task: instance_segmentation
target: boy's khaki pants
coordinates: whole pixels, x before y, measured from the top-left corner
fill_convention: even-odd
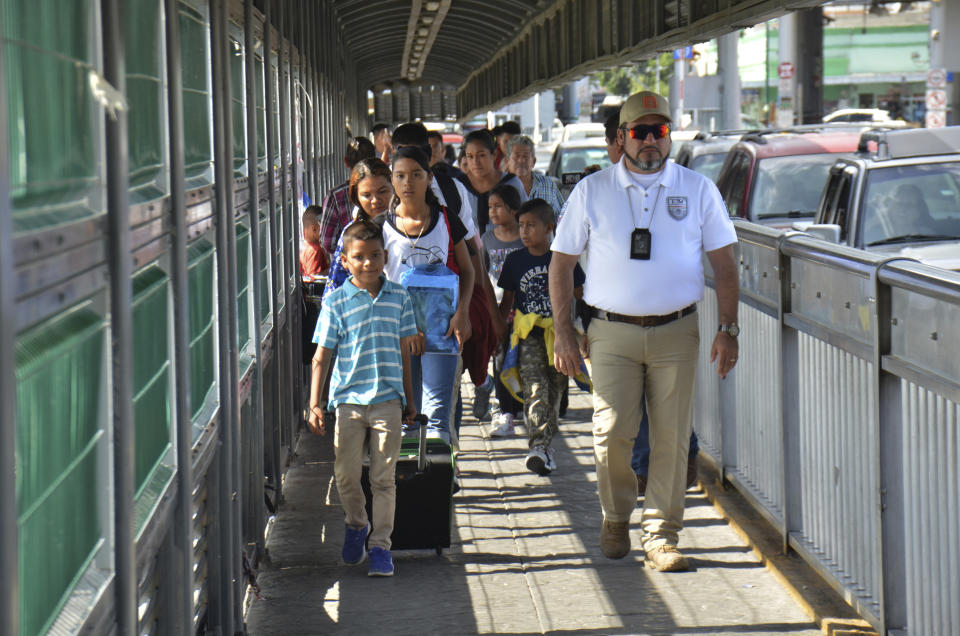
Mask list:
[[[641,419],[641,401],[646,393],[650,428],[650,463],[641,524],[643,531],[642,548],[648,551],[662,544],[676,545],[683,520],[687,459],[692,422],[696,367],[699,354],[698,313],[693,314],[658,327],[642,327],[626,323],[593,319],[588,330],[594,398],[593,433],[599,495],[604,517],[615,522],[629,521],[637,500],[637,478],[629,463]]]
[[[340,404],[336,412],[334,473],[347,525],[356,528],[365,527],[368,522],[361,480],[364,451],[369,430],[369,474],[373,499],[373,528],[368,541],[368,546],[390,549],[394,520],[396,492],[395,477],[396,464],[402,438],[402,407],[399,398],[371,405]]]

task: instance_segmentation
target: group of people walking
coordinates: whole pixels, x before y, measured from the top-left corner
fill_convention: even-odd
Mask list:
[[[645,485],[641,546],[649,566],[665,572],[689,567],[677,546],[689,476],[694,381],[700,348],[696,304],[704,294],[703,253],[714,270],[720,319],[710,358],[724,377],[737,361],[737,278],[733,252],[736,234],[712,182],[669,161],[671,117],[666,98],[646,91],[629,97],[620,112],[610,148],[623,156],[610,167],[583,178],[565,203],[553,182],[534,171],[535,144],[512,126],[497,138],[487,129],[470,133],[464,140],[457,168],[448,164],[435,139],[419,122],[400,125],[388,139],[378,130],[379,149],[363,136],[352,140],[344,157],[351,177],[304,213],[304,273],[311,274],[328,262],[327,283],[313,338],[318,347],[312,363],[309,428],[320,435],[334,425],[335,476],[345,514],[344,563],[357,564],[369,555],[371,576],[393,575],[391,546],[396,490],[394,476],[402,439],[418,412],[426,416],[428,434],[456,448],[463,411],[459,380],[466,370],[475,387],[473,413],[493,437],[511,435],[522,419],[529,439],[525,467],[543,477],[558,469],[552,446],[570,378],[592,383],[594,448],[602,517],[598,517],[601,550],[609,558],[621,558],[630,552],[629,520]],[[368,454],[373,517],[368,518],[360,482],[364,451]],[[644,475],[636,472],[636,454],[650,456]]]

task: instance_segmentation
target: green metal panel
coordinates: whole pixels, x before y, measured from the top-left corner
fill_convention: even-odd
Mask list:
[[[104,351],[106,335],[106,320],[84,306],[22,333],[17,339],[17,421],[16,442],[17,470],[16,489],[19,523],[20,634],[36,634],[46,630],[93,557],[103,537],[98,512],[109,492],[98,477],[98,450],[108,422],[102,400],[105,381]]]
[[[170,446],[171,401],[169,329],[169,278],[158,266],[149,266],[133,277],[134,365],[133,389],[134,393],[135,451],[135,481],[137,508],[142,514],[137,515],[138,526],[147,519],[145,512],[152,508],[153,501],[142,501],[158,496],[158,488],[148,488]],[[164,477],[170,476],[168,471],[161,471]]]
[[[213,245],[204,239],[199,239],[188,248],[189,321],[190,355],[191,414],[195,421],[198,417],[210,394],[214,390],[216,375],[216,338],[214,304],[215,282],[215,251]],[[199,422],[203,427],[207,422]]]
[[[250,332],[251,296],[252,291],[250,265],[251,258],[250,253],[251,245],[249,229],[242,223],[237,223],[236,232],[238,305],[237,309],[238,321],[238,346],[241,350],[250,339]]]
[[[267,169],[266,126],[265,88],[264,67],[263,59],[257,56],[255,66],[255,93],[257,138],[256,143],[257,147],[258,169],[261,173],[265,173]]]
[[[159,198],[166,194],[165,162],[165,109],[163,105],[162,22],[160,18],[161,3],[151,0],[127,0],[124,4],[124,38],[129,44],[126,48],[126,70],[127,98],[129,107],[128,132],[130,203],[134,204]]]
[[[282,275],[284,263],[284,241],[282,237],[283,229],[283,216],[282,201],[277,199],[275,209],[275,225],[279,236],[276,244],[279,252],[277,256],[277,262],[278,270],[277,274],[278,288],[274,292],[276,298],[278,313],[284,309],[286,293],[285,294],[286,284]],[[279,193],[283,196],[287,189],[282,185]]]
[[[234,177],[247,177],[246,152],[246,112],[243,44],[241,36],[231,32],[229,61],[231,89],[233,141]]]
[[[272,312],[270,301],[270,295],[271,283],[270,270],[271,262],[269,256],[270,233],[268,218],[266,214],[260,213],[260,261],[261,265],[260,278],[260,305],[261,313],[260,318],[261,322],[265,321],[271,316]]]
[[[184,145],[186,188],[191,189],[213,184],[213,154],[211,124],[211,95],[208,74],[210,66],[209,59],[209,25],[204,15],[184,2],[179,2],[179,21],[181,41]]]
[[[18,232],[40,229],[102,214],[102,168],[98,160],[102,110],[92,97],[90,77],[94,65],[97,3],[92,0],[77,0],[66,3],[56,0],[0,0],[0,25],[4,55],[7,103],[7,125],[14,229]]]

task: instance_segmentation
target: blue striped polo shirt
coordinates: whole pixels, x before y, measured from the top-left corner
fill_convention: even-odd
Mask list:
[[[411,300],[405,288],[381,275],[382,287],[375,299],[369,293],[353,284],[352,277],[327,297],[322,305],[313,339],[321,347],[337,350],[336,362],[330,385],[331,393],[329,403],[331,408],[344,404],[370,405],[398,398],[405,403],[400,338],[418,334]]]

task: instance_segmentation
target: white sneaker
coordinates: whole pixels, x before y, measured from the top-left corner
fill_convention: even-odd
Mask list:
[[[528,470],[542,476],[548,475],[552,470],[549,466],[550,459],[545,448],[541,445],[537,445],[530,449],[526,459],[526,466]]]
[[[547,457],[546,468],[548,472],[552,472],[556,470],[557,466],[556,467],[555,454],[553,448],[548,448],[545,452]]]
[[[490,437],[512,437],[515,432],[514,423],[512,414],[507,413],[496,416],[491,423],[493,427],[490,432]]]

